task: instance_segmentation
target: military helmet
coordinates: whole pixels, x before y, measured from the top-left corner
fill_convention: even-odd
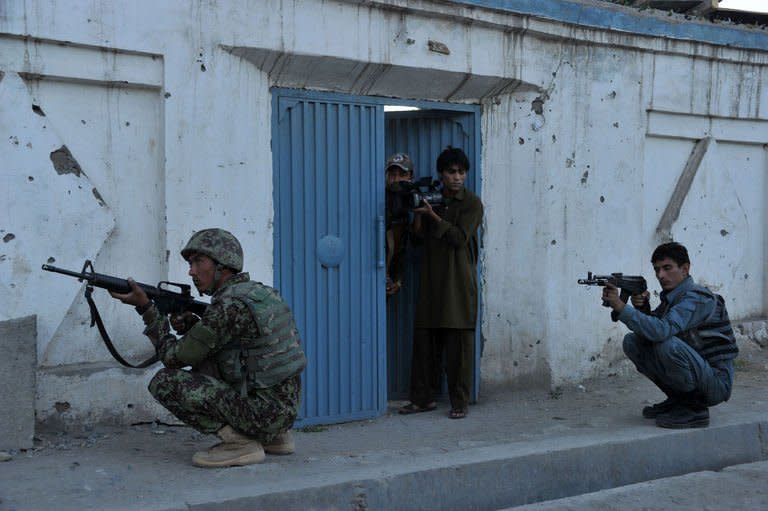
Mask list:
[[[188,242],[181,252],[182,257],[186,260],[194,253],[200,253],[209,257],[218,263],[239,272],[243,269],[243,253],[241,245],[235,236],[228,231],[218,228],[207,229],[201,230],[192,235]]]

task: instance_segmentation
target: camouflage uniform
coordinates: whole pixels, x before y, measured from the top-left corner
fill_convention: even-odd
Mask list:
[[[300,373],[306,363],[303,352],[298,344],[298,333],[289,310],[275,290],[251,280],[248,273],[238,273],[227,280],[213,293],[211,302],[200,320],[183,336],[179,338],[172,334],[167,317],[161,315],[155,306],[151,305],[142,315],[146,328],[144,332],[154,344],[165,367],[156,374],[149,384],[149,390],[155,398],[178,418],[201,432],[211,434],[228,425],[267,444],[277,435],[289,429],[297,416],[300,394]],[[227,367],[232,370],[233,360],[232,353],[240,354],[243,348],[249,348],[270,337],[272,325],[268,325],[270,306],[281,306],[283,329],[291,334],[290,360],[282,366],[289,374],[267,370],[253,373],[249,355],[246,390],[242,388],[242,379],[234,381],[231,370],[223,374]],[[261,345],[262,359],[282,354],[268,351],[272,345],[285,346],[271,341]],[[282,378],[276,382],[268,378],[279,374]],[[236,362],[237,373],[241,367],[241,362]],[[260,324],[257,318],[268,318]],[[267,315],[261,315],[259,311],[266,311]]]

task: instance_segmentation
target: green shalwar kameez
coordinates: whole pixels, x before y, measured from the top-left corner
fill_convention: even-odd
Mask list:
[[[462,188],[454,197],[446,197],[446,206],[436,211],[441,218],[439,222],[424,217],[421,232],[415,234],[422,239],[423,252],[420,274],[419,296],[416,307],[410,398],[415,405],[423,407],[432,402],[439,389],[443,353],[445,353],[445,368],[451,405],[453,410],[466,410],[469,400],[473,372],[475,327],[477,318],[478,290],[477,281],[478,240],[477,233],[483,214],[483,205],[479,198],[469,190]]]

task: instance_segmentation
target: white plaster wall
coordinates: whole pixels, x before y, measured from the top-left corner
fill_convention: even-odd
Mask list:
[[[488,205],[486,220],[486,307],[484,334],[488,340],[482,375],[487,382],[544,377],[539,371],[548,367],[552,384],[625,369],[620,344],[626,329],[610,322],[607,312],[599,307],[599,290],[575,287],[575,280],[589,270],[599,273],[620,272],[645,275],[651,289],[659,291],[648,258],[659,241],[655,230],[696,140],[709,135],[714,138],[673,229],[674,238],[689,246],[694,277],[726,297],[733,318],[763,317],[766,312],[766,191],[768,126],[765,111],[766,67],[741,65],[607,47],[595,48],[569,47],[557,62],[557,75],[548,86],[543,116],[537,118],[530,106],[535,94],[515,95],[488,102],[484,126],[484,199]],[[650,110],[676,113],[658,120],[649,128]]]
[[[64,139],[114,215],[114,232],[91,238],[92,231],[57,231],[81,246],[93,241],[93,248],[70,255],[50,249],[44,252],[56,256],[55,265],[78,270],[86,257],[94,260],[96,271],[135,278],[153,284],[162,279],[188,282],[186,265],[177,253],[195,229],[219,225],[237,234],[246,252],[246,267],[258,281],[272,282],[272,207],[270,137],[270,99],[266,77],[252,65],[219,49],[220,35],[210,32],[201,12],[176,3],[50,2],[9,2],[0,17],[0,32],[15,36],[31,35],[53,41],[49,46],[63,52],[38,51],[38,42],[10,37],[1,41],[4,49],[24,45],[24,51],[0,54],[22,56],[16,59],[1,61],[1,71],[42,74],[32,87],[51,120],[55,119]],[[40,330],[39,347],[42,371],[38,379],[37,415],[39,420],[134,421],[161,415],[144,387],[154,371],[92,371],[88,365],[113,364],[95,329],[89,329],[89,315],[79,282],[47,273],[39,278],[42,291],[56,306],[39,311],[42,322],[52,327]],[[94,295],[109,331],[120,351],[132,361],[145,359],[150,349],[136,313],[97,290]],[[34,250],[23,262],[34,276],[44,261]],[[118,48],[118,60],[112,68],[103,56],[106,48]],[[37,166],[54,175],[47,151],[39,156]],[[148,59],[160,67],[159,83],[142,62]],[[123,391],[105,393],[103,389],[124,384]],[[34,210],[21,210],[18,215],[34,217]],[[20,282],[16,274],[8,275],[8,283]],[[85,221],[88,210],[81,206],[80,213]],[[34,238],[48,231],[28,232]],[[114,378],[114,385],[105,385],[104,379]],[[35,119],[29,104],[22,107]],[[63,366],[81,369],[60,371]]]
[[[642,147],[636,134],[642,131],[650,89],[645,76],[648,58],[640,52],[628,52],[606,47],[548,44],[553,76],[544,93],[508,96],[487,103],[485,123],[483,199],[488,206],[486,218],[486,313],[483,333],[488,340],[482,375],[489,383],[515,379],[558,382],[581,379],[591,374],[597,364],[613,364],[619,359],[620,329],[611,323],[606,310],[600,307],[599,290],[578,287],[575,281],[589,271],[603,274],[618,271],[632,274],[646,269],[644,250],[629,240],[642,235],[642,199],[636,192],[642,189]],[[543,99],[542,113],[538,116],[532,106],[536,98]],[[511,266],[505,256],[516,261]]]
[[[302,0],[155,2],[11,0],[0,10],[0,34],[72,42],[60,47],[63,54],[37,56],[35,43],[25,40],[29,55],[0,70],[54,74],[75,53],[106,54],[116,48],[121,64],[105,59],[98,67],[87,59],[70,61],[80,85],[52,86],[45,77],[35,93],[59,99],[51,103],[77,150],[94,169],[93,180],[107,195],[117,229],[95,249],[98,270],[147,279],[186,280],[186,266],[177,254],[192,231],[219,225],[234,232],[244,244],[246,267],[255,279],[272,282],[272,232],[271,85],[337,83],[340,90],[367,90],[329,64],[330,56],[377,70],[362,77],[387,85],[406,75],[414,82],[398,95],[434,99],[447,94],[436,72],[459,78],[480,74],[520,85],[510,93],[483,100],[482,194],[486,209],[483,263],[485,351],[482,370],[485,384],[561,383],[619,369],[624,328],[611,322],[599,301],[600,290],[575,285],[586,271],[643,273],[655,289],[648,261],[658,219],[695,139],[715,135],[719,161],[730,161],[729,172],[717,173],[717,163],[706,163],[697,192],[722,192],[730,239],[751,240],[735,257],[717,236],[708,242],[733,264],[693,263],[707,280],[728,292],[734,317],[765,314],[766,186],[765,122],[768,115],[768,53],[569,26],[529,17],[426,1],[367,2]],[[143,387],[146,373],[132,373],[131,410],[91,399],[114,373],[76,377],[56,369],[40,380],[38,417],[55,417],[60,394],[69,395],[67,418],[115,416],[128,422],[155,412]],[[59,283],[48,290],[66,305],[54,320],[59,326],[45,357],[50,366],[109,360],[94,334],[83,323],[87,314],[78,293]],[[138,357],[146,346],[136,316],[126,308],[102,299],[105,321],[126,344],[127,354]],[[280,57],[295,55],[314,57],[304,69],[287,69],[278,57],[263,69],[232,53],[232,47]],[[711,214],[709,206],[686,201],[677,229]],[[136,169],[134,140],[147,142],[156,137],[156,153]],[[141,130],[124,140],[125,120],[157,123],[157,137]],[[75,107],[98,113],[93,133],[79,125]],[[428,39],[447,44],[450,56],[428,51]]]

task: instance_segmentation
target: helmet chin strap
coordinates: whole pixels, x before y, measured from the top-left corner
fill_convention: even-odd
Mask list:
[[[200,292],[201,296],[204,295],[211,295],[220,287],[220,283],[222,276],[222,270],[224,266],[217,262],[212,283],[210,287],[201,291]]]

